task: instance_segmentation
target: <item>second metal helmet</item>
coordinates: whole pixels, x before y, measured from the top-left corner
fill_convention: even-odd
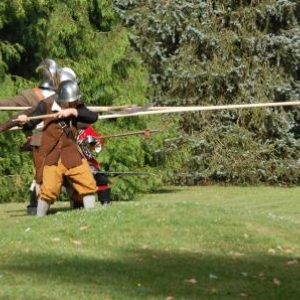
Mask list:
[[[58,97],[57,102],[62,103],[68,103],[73,102],[77,100],[80,100],[80,96],[81,98],[79,87],[77,83],[71,80],[61,82],[58,89]]]
[[[65,81],[70,80],[76,82],[78,85],[79,81],[75,73],[72,69],[67,67],[63,67],[63,68],[58,69],[58,74],[59,82],[61,83]]]
[[[57,65],[55,61],[51,59],[43,59],[37,68],[36,71],[40,74],[41,80],[39,87],[47,89],[51,89],[51,90],[56,88],[57,67]]]

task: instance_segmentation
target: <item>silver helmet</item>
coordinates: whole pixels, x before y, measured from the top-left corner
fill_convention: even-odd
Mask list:
[[[65,81],[70,80],[76,82],[78,85],[79,80],[78,80],[76,75],[74,71],[71,68],[65,67],[58,69],[58,74],[59,82],[61,83]]]
[[[60,83],[60,84],[58,88],[58,97],[57,102],[60,103],[70,103],[81,99],[79,98],[81,97],[79,87],[77,83],[71,80],[67,80]]]
[[[56,88],[57,76],[57,65],[55,61],[51,59],[43,59],[37,68],[36,71],[40,74],[41,80],[39,87],[47,89],[54,89]]]

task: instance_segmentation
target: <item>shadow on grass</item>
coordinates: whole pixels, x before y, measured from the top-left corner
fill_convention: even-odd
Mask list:
[[[25,217],[35,217],[35,215],[31,214],[27,214],[27,209],[26,207],[24,209],[8,210],[4,212],[10,215],[8,216],[14,218]],[[70,208],[68,207],[51,207],[48,213],[50,215],[51,215],[64,212],[70,211]]]
[[[151,194],[161,194],[176,193],[181,192],[180,189],[172,188],[158,188],[151,192]]]
[[[26,207],[23,209],[19,209],[9,210],[5,210],[5,213],[17,213],[26,211]]]
[[[29,217],[31,216],[27,214],[26,209],[27,211],[26,205],[24,205],[24,209],[15,209],[5,210],[4,212],[10,216],[8,217],[15,218],[25,217]]]
[[[164,299],[174,297],[174,299],[238,299],[242,297],[249,297],[253,299],[297,299],[300,294],[300,272],[299,263],[288,264],[288,257],[264,254],[259,254],[247,257],[225,257],[183,252],[158,251],[149,249],[130,250],[121,251],[117,260],[89,258],[78,254],[74,257],[57,255],[51,253],[44,255],[26,254],[23,261],[16,262],[12,265],[0,263],[1,272],[11,274],[15,276],[26,274],[29,278],[55,286],[57,285],[58,277],[62,286],[72,284],[79,290],[87,288],[101,295],[104,289],[112,291],[118,290],[118,295],[122,294],[127,299]]]

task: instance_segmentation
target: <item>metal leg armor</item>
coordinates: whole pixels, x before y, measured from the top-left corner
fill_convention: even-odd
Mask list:
[[[30,189],[29,198],[29,204],[27,207],[27,214],[30,215],[36,215],[37,212],[38,196],[40,188],[40,185],[35,182],[35,180],[34,180],[31,185]]]

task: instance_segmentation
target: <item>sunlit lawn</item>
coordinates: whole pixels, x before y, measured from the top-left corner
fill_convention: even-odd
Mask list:
[[[25,215],[26,204],[0,204],[1,235],[0,244],[0,299],[171,299],[300,299],[300,188],[243,187],[209,187],[166,189],[157,194],[143,195],[135,202],[116,202],[106,209],[100,206],[92,211],[69,211],[67,202],[58,202],[54,204],[51,214],[43,219]]]

